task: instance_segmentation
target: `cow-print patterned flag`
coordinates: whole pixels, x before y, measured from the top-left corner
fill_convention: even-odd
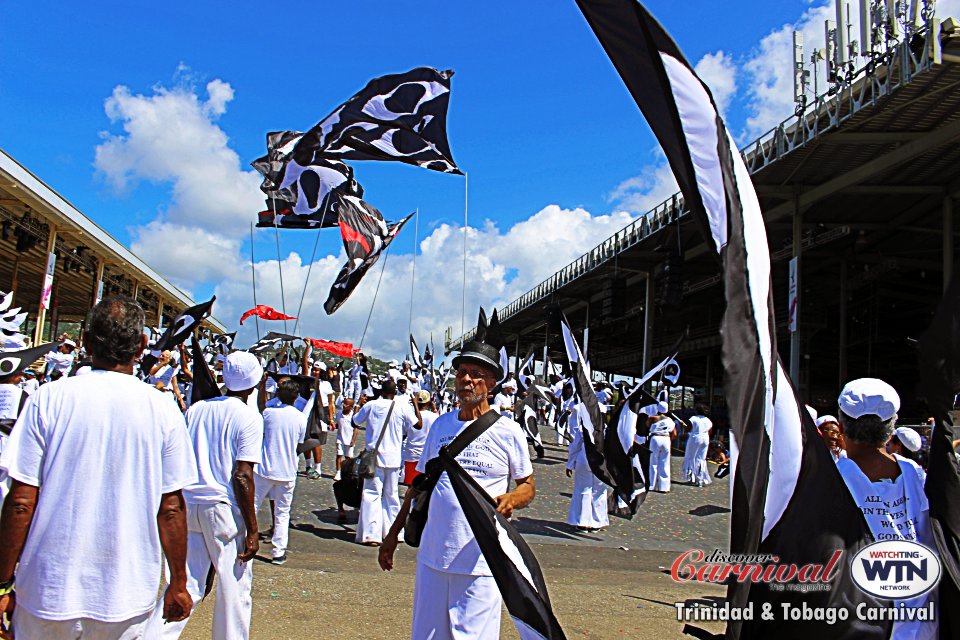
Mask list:
[[[413,214],[395,223],[387,223],[377,209],[355,196],[344,195],[339,192],[334,192],[330,194],[331,206],[337,216],[348,260],[340,272],[323,307],[328,314],[332,314],[346,301],[367,271],[372,267]]]
[[[272,152],[252,164],[259,169],[265,171],[262,189],[268,184],[279,185],[275,191],[266,190],[270,197],[266,202],[266,209],[258,214],[258,227],[272,227],[308,229],[337,226],[337,219],[328,206],[327,197],[330,192],[336,189],[362,198],[363,190],[354,178],[353,169],[342,161],[332,159],[318,158],[313,164],[302,166],[289,157],[282,170],[276,170],[276,161],[264,159],[271,156]]]
[[[307,132],[294,145],[292,151],[293,159],[302,166],[312,165],[319,158],[339,158],[349,160],[378,160],[397,161],[447,173],[461,173],[452,158],[446,134],[446,119],[453,71],[440,71],[427,67],[420,67],[405,73],[388,75],[371,80],[366,87]]]

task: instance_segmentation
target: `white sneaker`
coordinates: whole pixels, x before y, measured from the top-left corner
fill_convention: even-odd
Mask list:
[[[341,475],[339,469],[335,474],[333,479],[334,481],[338,481],[341,479]]]

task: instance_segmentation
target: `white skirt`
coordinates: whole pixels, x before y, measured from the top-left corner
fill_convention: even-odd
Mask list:
[[[574,483],[567,523],[574,526],[590,528],[597,528],[610,526],[607,510],[607,486],[594,475],[587,464],[578,464],[574,470]]]

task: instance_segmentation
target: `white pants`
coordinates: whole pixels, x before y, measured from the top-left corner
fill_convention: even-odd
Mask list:
[[[212,565],[217,575],[212,640],[239,640],[248,638],[252,607],[252,562],[238,562],[237,557],[244,547],[246,531],[240,510],[226,503],[210,504],[187,504],[187,588],[193,600],[195,611],[202,598],[208,571]],[[162,597],[153,612],[146,637],[152,640],[156,638],[173,639],[178,638],[189,619],[165,624],[162,618],[163,602]]]
[[[687,438],[683,461],[681,471],[681,480],[693,482],[694,478],[693,465],[693,460],[696,449],[695,436],[690,433]]]
[[[494,640],[500,639],[500,626],[502,599],[493,577],[456,574],[435,570],[418,561],[416,569],[412,630],[411,637],[415,640]]]
[[[360,543],[373,542],[382,542],[383,537],[387,534],[400,509],[400,503],[398,494],[399,468],[387,468],[377,467],[374,478],[364,479],[362,498],[356,536],[356,541]]]
[[[255,474],[255,504],[258,511],[266,498],[275,501],[274,512],[272,546],[271,557],[279,558],[285,555],[288,544],[288,534],[292,501],[297,480],[287,481],[278,481],[265,478]]]
[[[138,640],[150,637],[145,634],[150,616],[149,612],[124,621],[114,622],[104,622],[86,618],[61,621],[49,621],[35,616],[22,607],[16,607],[13,622],[16,640]]]
[[[709,485],[712,481],[710,472],[707,464],[706,457],[709,444],[709,433],[705,433],[693,436],[688,439],[687,450],[691,451],[690,480],[700,485]]]
[[[360,380],[348,380],[345,385],[343,396],[358,401],[363,391]]]
[[[571,525],[582,527],[597,528],[610,526],[607,510],[607,486],[593,474],[588,464],[582,464],[578,462],[574,470],[574,483],[567,523]]]
[[[670,466],[671,448],[670,450],[671,440],[669,436],[654,436],[650,440],[649,487],[653,491],[669,492],[671,487],[671,471]]]

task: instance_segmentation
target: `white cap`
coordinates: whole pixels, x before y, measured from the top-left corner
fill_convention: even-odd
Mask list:
[[[318,360],[312,364],[312,367],[316,367],[320,369],[322,371],[326,371],[327,369],[327,365],[322,360]]]
[[[516,390],[517,388],[517,384],[516,380],[508,380],[503,383],[502,387],[505,389],[511,389]]]
[[[900,408],[900,399],[895,389],[887,383],[879,379],[871,378],[861,378],[847,383],[838,399],[839,408],[845,414],[855,419],[868,415],[877,415],[883,422],[894,417]]]
[[[913,429],[906,427],[898,427],[895,431],[896,437],[905,448],[912,452],[917,452],[921,447],[922,443],[920,435]]]
[[[835,417],[831,415],[825,415],[818,418],[815,422],[817,427],[819,427],[827,423],[832,423],[839,424],[839,420]]]
[[[69,346],[75,348],[77,347],[77,344],[72,339],[66,338],[61,344],[64,346]]]
[[[388,366],[392,368],[398,368],[399,364],[397,360],[393,359],[388,362]]]
[[[243,391],[257,386],[263,376],[263,369],[255,355],[245,351],[237,351],[228,355],[224,362],[222,374],[227,389],[231,391]]]

